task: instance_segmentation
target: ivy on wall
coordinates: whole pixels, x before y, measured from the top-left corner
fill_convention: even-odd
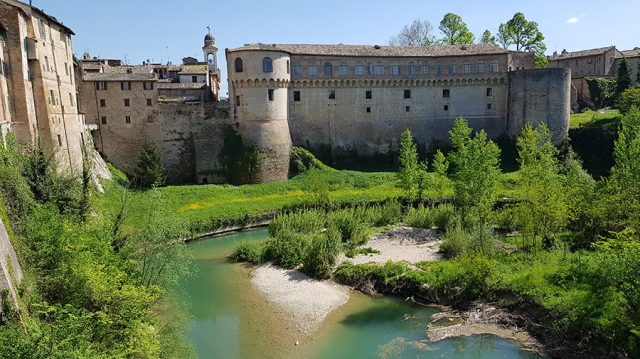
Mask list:
[[[260,169],[260,160],[261,156],[259,150],[254,146],[246,146],[240,134],[231,126],[226,126],[223,130],[223,146],[219,154],[218,159],[222,168],[222,171],[228,183],[235,184],[240,184],[253,182]]]

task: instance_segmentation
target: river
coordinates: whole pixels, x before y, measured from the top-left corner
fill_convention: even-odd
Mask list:
[[[479,336],[449,339],[434,343],[427,340],[425,332],[431,316],[436,310],[407,303],[395,298],[374,298],[353,292],[348,303],[328,316],[323,325],[318,331],[309,335],[301,335],[292,326],[285,313],[268,303],[263,295],[255,290],[250,281],[251,269],[245,265],[228,263],[226,259],[238,242],[267,240],[268,234],[266,229],[227,235],[190,243],[189,247],[194,253],[198,273],[186,283],[190,313],[193,317],[188,335],[200,359],[248,359],[329,358],[333,359],[352,358],[471,358],[478,359],[511,358],[526,359],[541,358],[536,354],[522,350],[513,342],[493,336]]]

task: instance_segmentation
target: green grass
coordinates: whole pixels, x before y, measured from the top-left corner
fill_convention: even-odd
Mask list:
[[[577,128],[586,126],[601,125],[605,125],[609,123],[616,122],[622,117],[618,110],[603,110],[593,111],[589,110],[581,113],[576,113],[571,115],[570,124],[570,128]]]

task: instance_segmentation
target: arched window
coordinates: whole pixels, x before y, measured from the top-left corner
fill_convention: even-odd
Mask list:
[[[324,64],[324,72],[325,76],[332,76],[332,64],[328,62]]]
[[[235,61],[235,72],[240,73],[238,72],[243,72],[243,60],[240,58],[236,58]]]
[[[273,71],[273,62],[271,58],[269,57],[265,57],[263,60],[263,72],[268,73],[274,72]]]

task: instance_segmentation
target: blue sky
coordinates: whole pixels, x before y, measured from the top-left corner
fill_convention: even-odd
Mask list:
[[[353,0],[296,1],[286,0],[177,0],[33,0],[33,5],[56,17],[77,34],[73,39],[74,54],[80,55],[87,50],[93,56],[125,59],[133,65],[149,59],[158,62],[172,61],[177,64],[185,56],[202,57],[201,49],[206,27],[210,25],[220,50],[218,60],[225,79],[226,69],[223,49],[241,46],[246,43],[317,43],[384,44],[405,25],[418,18],[432,22],[438,36],[437,27],[445,12],[459,13],[477,38],[486,29],[496,32],[499,24],[511,18],[515,12],[522,11],[529,20],[535,20],[544,34],[549,53],[566,49],[570,51],[613,45],[624,51],[640,45],[640,4],[639,0],[583,1],[542,0],[534,1],[421,0],[371,1]],[[222,83],[223,93],[226,94],[226,83]]]

